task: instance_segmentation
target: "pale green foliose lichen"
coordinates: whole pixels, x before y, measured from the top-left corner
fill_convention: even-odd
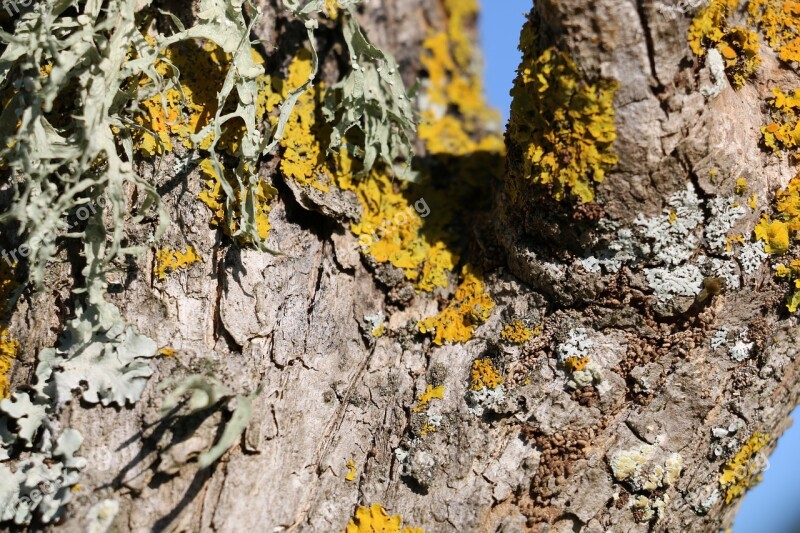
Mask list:
[[[181,379],[169,380],[160,386],[161,391],[172,386],[173,389],[163,402],[160,410],[164,416],[189,416],[215,407],[219,408],[225,406],[231,413],[230,418],[225,424],[217,440],[212,447],[202,452],[197,458],[199,468],[205,468],[213,464],[229,449],[235,444],[246,428],[252,416],[252,402],[261,392],[260,386],[251,395],[236,395],[227,387],[213,377],[198,375],[191,375]],[[175,409],[182,405],[181,401],[188,393],[189,399],[184,408],[176,412]]]

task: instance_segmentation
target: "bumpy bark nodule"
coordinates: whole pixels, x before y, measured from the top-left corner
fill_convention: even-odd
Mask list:
[[[731,524],[743,491],[756,480],[764,458],[787,425],[799,392],[796,321],[783,305],[789,284],[772,276],[778,261],[750,237],[763,212],[771,214],[775,193],[793,177],[789,156],[764,149],[761,127],[769,122],[765,105],[775,85],[791,90],[798,76],[764,42],[758,73],[737,91],[713,66],[717,54],[694,55],[687,39],[694,14],[660,9],[658,2],[538,0],[521,39],[524,52],[507,139],[507,172],[491,124],[467,124],[491,116],[475,110],[482,102],[436,101],[437,70],[478,68],[456,37],[474,39],[474,22],[454,0],[367,0],[358,14],[372,42],[394,54],[408,83],[421,78],[423,120],[440,127],[419,143],[420,159],[434,186],[403,192],[426,222],[454,205],[447,196],[461,182],[478,193],[459,193],[458,217],[425,238],[457,248],[459,260],[445,271],[448,286],[421,292],[404,271],[365,253],[351,226],[367,209],[351,190],[321,190],[285,177],[278,157],[265,160],[260,174],[278,189],[269,214],[271,254],[237,246],[209,223],[208,207],[197,200],[204,180],[199,169],[176,173],[174,153],[139,162],[168,205],[173,222],[164,241],[173,249],[195,248],[203,261],[158,280],[154,273],[155,251],[129,262],[112,282],[109,298],[138,331],[170,350],[151,363],[154,371],[140,402],[120,410],[88,405],[75,398],[60,415],[61,426],[79,429],[88,463],[60,528],[78,532],[97,520],[97,502],[114,499],[119,505],[113,528],[138,531],[341,531],[360,508],[377,504],[424,531],[582,532],[715,531]],[[228,413],[222,410],[180,419],[163,419],[159,381],[193,373],[211,374],[237,393],[248,393],[261,384],[245,434],[218,462],[202,470],[193,458],[213,444]],[[16,305],[9,328],[22,345],[12,376],[13,388],[31,382],[38,352],[56,343],[73,304],[73,270],[67,260],[49,269],[48,290],[27,293]],[[269,71],[283,72],[307,33],[271,0],[253,35],[263,41]],[[334,83],[348,66],[336,31],[318,33],[323,82]],[[452,134],[451,114],[469,136],[443,148],[434,142]],[[436,37],[446,41],[452,65],[425,63],[438,52]],[[451,322],[418,323],[451,308]],[[445,326],[466,342],[446,342]],[[465,174],[477,168],[483,184]]]

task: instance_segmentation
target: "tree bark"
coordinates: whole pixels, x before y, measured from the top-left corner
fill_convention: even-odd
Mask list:
[[[480,266],[495,307],[468,342],[437,345],[416,324],[438,313],[453,297],[458,274],[450,275],[450,289],[414,292],[398,268],[378,264],[362,253],[345,213],[358,212],[349,193],[325,197],[282,176],[274,159],[263,163],[262,175],[279,190],[270,212],[270,247],[282,253],[275,255],[237,246],[208,223],[207,207],[196,200],[203,187],[198,169],[176,180],[173,154],[143,164],[168,204],[173,222],[164,240],[174,250],[193,245],[204,261],[159,281],[153,277],[154,251],[131,261],[113,282],[109,298],[140,333],[176,351],[174,357],[158,357],[141,402],[117,410],[73,401],[61,414],[60,425],[78,429],[85,437],[80,453],[89,460],[60,529],[84,531],[90,507],[107,498],[120,504],[113,529],[140,531],[343,531],[357,507],[376,503],[424,531],[583,532],[716,531],[731,524],[740,499],[727,503],[719,477],[753,434],[769,434],[769,450],[788,424],[800,392],[797,321],[781,305],[787,286],[773,279],[769,258],[748,275],[737,262],[740,287],[660,301],[645,272],[727,257],[702,238],[694,239],[686,259],[665,267],[652,251],[611,270],[587,268],[587,257],[601,257],[638,218],[668,216],[671,198],[689,187],[700,200],[700,219],[690,234],[703,237],[714,220],[712,199],[736,197],[737,178],[744,176],[759,208],[747,210],[727,233],[749,236],[775,195],[794,175],[788,156],[768,154],[760,145],[764,103],[776,81],[797,84],[796,73],[781,66],[769,46],[761,44],[762,65],[755,78],[736,91],[726,82],[719,94],[704,97],[709,68],[691,52],[686,36],[694,13],[672,18],[662,16],[653,2],[538,0],[529,22],[537,37],[527,52],[534,56],[552,46],[570,56],[585,80],[611,79],[620,83],[614,99],[617,163],[598,184],[593,203],[554,199],[519,171],[526,148],[508,136],[508,173],[492,183],[493,199],[488,211],[471,214],[460,228],[466,244],[461,262]],[[203,470],[190,458],[213,444],[226,413],[162,424],[160,381],[190,373],[209,373],[242,395],[263,384],[244,436],[219,462]],[[439,0],[367,0],[359,17],[373,43],[395,54],[407,83],[428,77],[421,60],[425,38],[448,27],[447,3]],[[26,293],[14,310],[10,329],[23,345],[12,376],[14,387],[31,383],[38,351],[56,345],[71,303],[72,271],[67,263],[50,268],[48,290]],[[269,67],[279,71],[304,35],[273,1],[260,1],[265,14],[253,34],[264,41]],[[503,373],[505,398],[479,415],[468,405],[474,360],[489,358]],[[585,350],[596,373],[583,382],[564,366],[577,335],[589,341]],[[518,346],[501,338],[502,329],[519,319],[541,334]],[[443,385],[445,394],[421,414],[416,410],[427,387]],[[741,362],[728,354],[738,331],[751,346]],[[329,56],[320,75],[330,84],[340,76],[340,64]],[[386,334],[377,337],[367,316],[387,315]],[[437,428],[426,433],[424,416],[442,416]],[[711,344],[722,328],[732,335],[721,348]],[[342,44],[321,38],[321,46],[336,51]],[[626,476],[625,459],[640,469]],[[356,477],[345,478],[352,459]],[[429,201],[431,212],[448,207]],[[651,486],[637,478],[658,477]]]

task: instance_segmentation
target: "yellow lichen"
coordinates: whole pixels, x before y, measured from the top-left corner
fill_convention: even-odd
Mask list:
[[[225,194],[221,180],[213,165],[211,159],[204,159],[200,165],[201,173],[206,178],[203,189],[197,198],[211,210],[212,214],[210,222],[212,226],[220,227],[228,236],[235,236],[238,229],[237,219],[239,219],[242,204],[247,201],[247,191],[243,196],[236,187],[237,193],[233,214],[225,211]],[[271,227],[269,222],[270,200],[277,195],[277,190],[263,180],[259,180],[254,197],[256,227],[261,240],[266,240]],[[228,176],[228,180],[236,180]]]
[[[416,406],[413,410],[414,413],[424,411],[432,399],[444,399],[444,386],[440,385],[435,387],[429,384],[424,392],[421,394]]]
[[[611,148],[616,136],[613,101],[618,84],[614,81],[602,79],[590,82],[580,71],[577,66],[564,52],[551,47],[538,54],[532,22],[528,21],[523,31],[521,47],[523,58],[512,92],[513,100],[507,138],[521,150],[521,162],[510,166],[510,173],[513,178],[526,180],[544,187],[557,201],[568,197],[591,203],[595,198],[594,184],[602,182],[606,174],[619,160]]]
[[[185,252],[164,248],[158,251],[156,255],[156,264],[154,269],[154,273],[158,279],[162,280],[166,279],[167,274],[182,269],[187,269],[193,264],[202,262],[202,258],[197,253],[193,246],[188,246]]]
[[[794,280],[794,291],[789,295],[787,299],[786,306],[789,312],[795,313],[800,305],[800,278]]]
[[[407,279],[413,282],[418,290],[431,291],[436,287],[447,287],[449,280],[449,274],[458,262],[458,255],[450,248],[454,239],[446,229],[451,220],[452,209],[420,210],[418,206],[442,197],[442,193],[434,190],[412,191],[412,185],[397,183],[386,167],[378,165],[366,176],[359,176],[360,162],[354,159],[345,148],[330,158],[319,103],[324,99],[324,86],[318,85],[313,87],[300,98],[287,124],[281,144],[284,152],[281,164],[281,171],[296,183],[326,191],[333,185],[341,189],[354,192],[362,208],[362,218],[351,225],[351,231],[358,237],[363,251],[369,254],[379,263],[388,263],[403,270]],[[283,95],[306,79],[311,71],[311,55],[301,54],[291,64],[286,88],[280,88],[277,82],[272,83]]]
[[[756,238],[765,242],[765,251],[770,254],[779,255],[785,253],[789,247],[789,229],[786,223],[779,220],[771,221],[769,217],[765,215],[761,220],[754,230]]]
[[[764,144],[773,151],[784,150],[796,150],[800,145],[800,108],[800,90],[795,90],[790,95],[784,94],[780,88],[773,88],[773,98],[767,100],[770,107],[771,122],[761,128]]]
[[[217,112],[218,104],[217,95],[221,89],[231,62],[231,56],[212,42],[182,41],[166,49],[155,65],[156,72],[169,83],[164,91],[145,100],[140,105],[140,112],[135,115],[134,120],[141,128],[134,133],[134,144],[143,155],[150,156],[173,150],[172,137],[177,138],[185,147],[194,148],[191,137],[208,125]],[[237,137],[240,132],[235,121],[231,121],[218,145],[233,153],[238,142]],[[140,82],[140,90],[151,89],[152,81],[145,77]],[[252,50],[254,61],[259,65],[265,61],[256,51]],[[209,136],[198,145],[202,148],[208,148],[213,138]],[[267,77],[261,76],[259,83],[266,84]],[[259,110],[259,118],[263,118],[263,110]],[[152,39],[147,40],[153,45]]]
[[[800,62],[800,1],[794,0],[749,0],[747,7],[751,24],[756,25],[761,29],[769,46],[776,50],[781,60],[788,62]]]
[[[357,473],[357,469],[354,459],[347,460],[347,465],[348,471],[345,475],[345,479],[348,481],[353,481],[355,478]]]
[[[517,344],[522,344],[533,337],[533,331],[526,327],[522,321],[518,320],[506,325],[505,326],[501,333],[501,337],[507,342]]]
[[[489,358],[474,360],[471,371],[471,389],[478,391],[484,388],[487,388],[492,390],[503,384],[503,377],[496,369]]]
[[[741,495],[760,481],[760,476],[764,465],[757,461],[758,452],[770,442],[770,435],[756,432],[748,440],[734,457],[724,466],[719,479],[720,486],[725,493],[725,502],[729,503],[735,498]]]
[[[740,234],[736,234],[734,235],[730,235],[726,237],[726,252],[731,253],[733,250],[733,243],[745,244],[745,240],[744,235]]]
[[[403,527],[403,519],[398,515],[394,516],[390,516],[380,504],[372,504],[369,508],[365,507],[360,507],[356,510],[355,517],[351,519],[343,533],[424,533],[423,529],[408,527],[410,526]]]
[[[168,346],[160,349],[158,352],[159,355],[169,358],[173,358],[175,356],[176,352],[177,351],[173,348]]]
[[[372,330],[372,336],[376,338],[382,337],[385,333],[386,329],[386,326],[384,322],[377,327]]]
[[[324,87],[320,84],[307,91],[300,96],[287,124],[280,143],[283,149],[283,154],[280,165],[282,173],[301,185],[310,185],[324,192],[329,190],[331,180],[326,167],[326,150],[318,140],[317,124],[322,122],[316,102],[323,95]],[[275,103],[283,100],[293,91],[307,81],[313,70],[312,54],[303,48],[289,66],[287,82],[283,83],[275,80],[272,85],[274,89],[280,89],[280,98],[269,100]],[[268,105],[268,111],[272,111],[274,104]],[[277,120],[277,116],[272,118],[273,123]]]
[[[737,89],[742,87],[746,81],[755,74],[760,63],[759,53],[759,40],[757,34],[741,26],[731,26],[728,19],[736,10],[740,0],[712,0],[708,6],[700,10],[690,25],[688,40],[691,50],[699,57],[703,57],[708,49],[715,48],[719,51],[725,63],[725,71],[733,87]]]
[[[749,188],[746,179],[741,177],[736,180],[735,193],[738,195],[743,195],[747,193]]]
[[[774,254],[782,254],[788,251],[792,239],[800,229],[800,174],[791,179],[785,190],[779,191],[776,195],[773,215],[776,220],[772,220],[768,215],[764,215],[754,231],[757,238],[765,241],[765,251]],[[786,307],[792,313],[796,312],[800,304],[800,260],[793,260],[788,267],[781,265],[776,266],[776,276],[794,282],[792,292],[787,296]]]
[[[485,136],[479,143],[473,142],[474,134],[490,122],[499,120],[497,113],[486,104],[483,94],[482,74],[474,57],[474,38],[468,34],[466,29],[478,14],[478,6],[476,0],[445,0],[445,6],[448,16],[448,25],[444,31],[434,32],[423,41],[422,63],[430,79],[425,93],[431,105],[423,111],[423,119],[419,128],[420,138],[424,140],[429,151],[435,154],[463,155],[475,152],[477,148],[499,152],[503,150],[502,139],[496,135]],[[455,111],[455,115],[443,114],[450,108]]]
[[[19,344],[11,335],[5,323],[0,323],[0,399],[6,398],[10,395],[9,382],[9,375],[19,351]],[[0,318],[4,319],[10,305],[12,296],[19,286],[15,276],[16,263],[10,264],[6,261],[0,261]]]
[[[476,326],[486,321],[495,305],[489,294],[486,293],[482,277],[468,265],[462,270],[462,281],[458,287],[454,297],[442,311],[434,317],[425,319],[418,324],[419,330],[422,334],[433,332],[434,336],[433,342],[439,346],[447,342],[465,342],[471,339]]]
[[[575,372],[584,370],[589,363],[590,363],[590,359],[588,357],[568,356],[564,363],[565,368],[570,372]]]
[[[14,360],[18,354],[19,346],[18,342],[12,338],[10,333],[4,326],[0,326],[0,399],[8,398],[10,394],[9,385],[9,374],[13,365]]]

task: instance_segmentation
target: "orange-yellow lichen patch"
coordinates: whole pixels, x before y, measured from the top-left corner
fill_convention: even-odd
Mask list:
[[[755,234],[757,238],[765,241],[765,251],[774,254],[782,254],[787,252],[791,244],[792,239],[800,229],[800,175],[793,177],[784,190],[778,192],[775,199],[774,220],[765,214],[755,229]],[[781,265],[776,266],[776,276],[794,282],[794,287],[787,299],[786,305],[788,310],[794,314],[800,305],[800,261],[794,259],[788,267]]]
[[[465,151],[473,143],[471,134],[483,128],[487,122],[498,121],[499,117],[486,103],[483,94],[482,76],[475,59],[473,37],[468,34],[466,29],[479,12],[475,0],[447,0],[444,5],[448,15],[448,25],[445,31],[435,32],[428,36],[423,43],[422,63],[429,75],[429,85],[425,91],[432,106],[423,113],[423,122],[420,127],[420,137],[428,141],[428,149],[434,153],[446,153],[456,155]],[[485,141],[496,150],[502,150],[499,136]],[[457,114],[445,120],[444,112],[450,107]],[[467,146],[452,145],[453,141],[462,136]],[[446,135],[436,138],[435,131],[445,132]]]
[[[408,527],[410,526],[403,527],[403,519],[398,515],[394,516],[390,516],[380,504],[372,504],[369,508],[365,507],[360,507],[356,510],[354,518],[351,519],[343,533],[424,533],[423,529]]]
[[[516,320],[510,324],[505,325],[501,333],[501,337],[507,342],[517,344],[522,344],[532,338],[534,334],[532,330],[526,327],[524,323],[520,320]]]
[[[747,193],[749,189],[746,179],[742,177],[737,179],[735,189],[735,194],[739,195],[743,195]]]
[[[761,479],[760,475],[765,465],[763,461],[759,461],[759,452],[770,442],[770,435],[756,432],[748,440],[734,457],[724,466],[719,479],[720,486],[725,493],[725,502],[729,503],[735,498],[739,496],[758,483]]]
[[[447,342],[465,342],[471,339],[476,326],[486,321],[495,305],[489,294],[485,292],[485,287],[482,277],[468,265],[462,270],[462,281],[458,287],[454,297],[438,315],[421,321],[418,325],[420,332],[425,333],[434,332],[433,342],[439,346]]]
[[[471,389],[478,391],[487,388],[492,390],[503,384],[504,381],[502,376],[497,370],[489,358],[475,360],[473,363],[470,376],[471,380]]]
[[[765,251],[770,254],[779,255],[785,253],[789,247],[789,229],[786,223],[779,220],[770,220],[769,216],[765,215],[761,220],[754,230],[756,238],[765,242]]]
[[[165,280],[168,273],[183,269],[187,269],[193,264],[202,262],[202,258],[197,253],[193,246],[188,246],[186,251],[172,250],[165,248],[158,251],[156,255],[156,264],[154,270],[156,277],[161,280]]]
[[[212,214],[210,222],[212,226],[221,227],[228,236],[235,236],[238,229],[237,221],[243,204],[248,201],[248,192],[242,194],[235,178],[226,178],[233,187],[237,190],[233,213],[227,213],[225,209],[225,194],[221,179],[210,159],[205,159],[200,163],[201,172],[205,178],[204,187],[197,198],[211,210]],[[264,180],[259,180],[253,200],[256,225],[259,236],[264,241],[267,237],[271,227],[269,222],[270,200],[277,195],[277,190]]]
[[[357,469],[354,459],[349,459],[346,464],[348,471],[345,475],[345,480],[349,481],[353,481],[355,478],[357,473]]]
[[[449,274],[458,262],[458,255],[450,249],[452,238],[445,229],[453,212],[449,209],[440,209],[432,213],[426,202],[433,196],[416,195],[408,184],[398,183],[384,166],[375,166],[366,177],[359,175],[360,162],[353,159],[347,150],[343,149],[332,157],[328,156],[328,138],[318,102],[324,99],[324,87],[317,85],[308,90],[298,101],[287,125],[281,143],[283,150],[281,169],[284,174],[297,183],[326,191],[334,184],[341,189],[354,192],[362,207],[362,218],[351,225],[351,230],[359,239],[362,251],[369,254],[380,263],[388,263],[403,270],[407,279],[413,282],[418,290],[431,291],[436,287],[446,287],[449,281]],[[288,79],[284,86],[275,81],[272,87],[284,95],[307,79],[311,69],[311,55],[301,54],[291,63]]]
[[[16,358],[19,350],[19,343],[12,337],[4,323],[0,325],[0,400],[8,397],[10,393],[9,386],[9,374],[12,368],[14,359]],[[13,294],[19,286],[15,276],[16,262],[12,266],[5,261],[0,261],[0,318],[3,318],[7,311]]]
[[[18,342],[12,338],[10,332],[4,327],[0,326],[0,399],[8,398],[10,394],[9,385],[9,374],[13,365],[14,360],[18,354],[19,346]]]
[[[785,190],[778,191],[775,200],[775,209],[779,217],[786,222],[790,230],[794,232],[800,231],[800,174],[791,179]]]
[[[209,41],[182,41],[167,48],[155,64],[155,70],[167,84],[163,90],[141,102],[139,111],[133,118],[140,127],[134,134],[135,147],[146,157],[173,150],[173,137],[189,149],[195,147],[191,137],[207,126],[218,111],[218,96],[230,67],[232,58],[214,43]],[[235,156],[245,125],[239,118],[227,122],[217,147]],[[269,78],[262,74],[257,81],[259,88],[259,101],[256,110],[257,120],[262,120],[266,112],[266,99],[268,95]],[[144,78],[139,83],[140,90],[153,92],[153,82],[148,78]],[[213,140],[213,132],[199,143],[199,148],[208,150]],[[254,49],[250,49],[255,64],[264,65],[264,58]],[[148,36],[148,43],[155,44]]]
[[[746,81],[754,75],[760,63],[759,53],[759,40],[757,34],[741,26],[731,26],[728,19],[736,10],[740,0],[712,0],[708,6],[700,10],[690,25],[688,38],[691,50],[699,57],[705,55],[708,49],[715,48],[719,51],[725,63],[725,70],[733,87],[738,89],[743,86]]]
[[[435,387],[431,385],[427,385],[426,390],[421,394],[416,407],[413,410],[413,412],[421,412],[428,408],[427,407],[431,400],[436,399],[444,399],[444,386],[440,385]]]
[[[327,167],[327,149],[320,141],[324,122],[316,102],[324,98],[324,86],[320,84],[311,88],[300,96],[287,123],[280,144],[284,151],[280,165],[282,173],[301,185],[310,185],[322,191],[328,191],[331,180],[330,172]],[[301,86],[306,82],[313,71],[312,55],[303,48],[290,64],[286,82],[273,81],[271,88],[279,94],[280,98],[270,98],[267,108],[268,113],[272,111],[276,104],[286,98],[290,92]],[[270,119],[275,123],[277,116]]]
[[[522,44],[523,58],[512,92],[513,100],[507,138],[522,150],[521,163],[510,166],[510,173],[513,178],[527,180],[546,188],[556,200],[571,198],[590,203],[595,198],[594,184],[604,181],[606,173],[619,161],[612,148],[616,135],[613,100],[618,84],[614,81],[603,79],[589,81],[566,54],[552,47],[538,53],[532,22],[528,21],[523,29]]]
[[[171,347],[167,346],[160,349],[158,352],[159,355],[169,358],[173,358],[176,354],[177,353],[175,349]]]
[[[175,136],[184,144],[191,146],[190,135],[197,133],[210,122],[217,110],[217,93],[222,87],[230,62],[230,56],[212,42],[203,43],[183,41],[166,49],[155,65],[155,69],[162,78],[170,81],[167,89],[141,102],[140,111],[133,119],[142,127],[134,133],[134,143],[142,154],[150,156],[172,150],[171,136]],[[152,89],[152,80],[144,77],[140,83],[140,90]],[[148,38],[149,43],[154,44],[152,39]]]
[[[760,27],[769,46],[777,51],[781,60],[788,62],[800,62],[800,1],[794,0],[750,0],[747,4],[747,9],[750,16],[750,23]]]
[[[588,357],[568,356],[564,363],[565,368],[570,372],[575,372],[584,370],[589,363],[590,363],[590,359]]]
[[[783,150],[796,150],[800,145],[800,90],[795,90],[790,94],[785,94],[780,88],[773,88],[773,97],[767,100],[770,107],[771,121],[765,126],[761,127],[764,143],[767,147],[774,151]]]

